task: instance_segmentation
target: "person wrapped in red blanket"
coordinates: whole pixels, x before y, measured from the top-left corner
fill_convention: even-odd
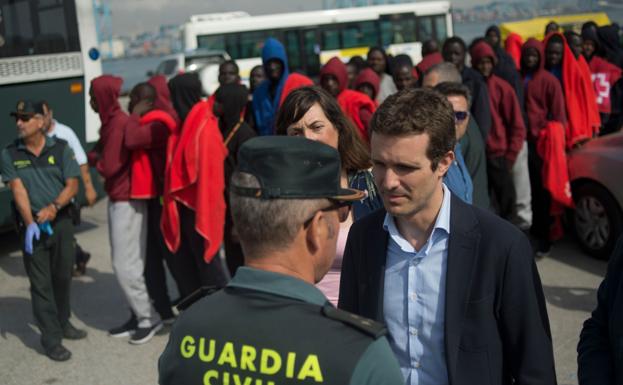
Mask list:
[[[216,119],[209,104],[201,99],[201,84],[197,75],[192,73],[175,76],[169,83],[174,107],[183,123],[180,131],[170,135],[167,147],[167,163],[163,201],[164,203],[161,227],[167,246],[171,251],[178,253],[179,267],[185,277],[184,284],[179,290],[183,298],[202,286],[214,286],[221,287],[226,284],[226,274],[218,253],[223,240],[225,213],[224,190],[225,186],[223,166],[227,153]]]
[[[367,143],[369,143],[368,129],[370,121],[376,109],[375,103],[366,95],[362,93],[347,89],[348,77],[346,65],[337,57],[333,57],[322,68],[320,72],[320,79],[321,87],[337,99],[338,103],[344,112],[355,124],[362,139]]]
[[[177,114],[170,103],[168,87],[164,77],[158,76],[145,83],[140,83],[131,90],[128,109],[132,113],[126,125],[125,146],[132,151],[131,174],[131,198],[144,200],[147,205],[147,239],[144,275],[148,293],[163,322],[172,322],[175,318],[167,288],[166,273],[164,267],[165,261],[178,287],[183,278],[176,267],[174,256],[167,248],[159,225],[162,213],[161,197],[163,193],[166,158],[166,147],[169,134],[178,130]]]
[[[560,228],[556,226],[560,212],[560,205],[568,204],[568,200],[560,201],[561,191],[565,189],[568,182],[568,176],[564,136],[567,119],[564,96],[561,84],[554,76],[543,68],[544,57],[542,43],[532,37],[522,46],[521,65],[521,72],[525,88],[525,105],[528,118],[528,139],[530,180],[532,195],[533,223],[531,229],[532,234],[537,241],[535,247],[537,256],[544,256],[548,254],[551,247],[552,235],[560,235],[551,233],[554,227],[558,233]],[[556,186],[563,187],[552,191]],[[557,169],[560,174],[554,175]],[[562,182],[557,179],[562,177]],[[550,177],[556,180],[550,181]]]
[[[544,68],[552,74],[561,82],[564,93],[567,110],[567,120],[565,140],[568,150],[590,139],[598,128],[599,122],[595,95],[590,81],[578,63],[582,59],[576,60],[563,35],[556,32],[548,35],[544,41],[545,52],[544,59]]]

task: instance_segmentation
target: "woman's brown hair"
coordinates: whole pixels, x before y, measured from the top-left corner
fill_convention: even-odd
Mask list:
[[[299,121],[313,105],[318,104],[338,132],[338,151],[341,158],[342,168],[348,172],[363,170],[372,166],[368,149],[360,137],[353,123],[345,116],[335,98],[319,87],[315,86],[309,86],[296,89],[287,96],[279,110],[276,121],[276,131],[278,135],[287,135],[287,129],[294,123]]]

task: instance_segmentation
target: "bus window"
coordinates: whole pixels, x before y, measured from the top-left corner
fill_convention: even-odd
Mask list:
[[[418,17],[418,41],[424,42],[433,38],[433,21],[432,17],[426,16],[428,17]]]
[[[356,24],[351,24],[344,27],[341,32],[342,34],[342,48],[365,47],[374,46],[378,44],[376,25],[374,21],[367,21]]]
[[[435,23],[435,36],[437,41],[440,42],[444,42],[447,37],[446,19],[445,15],[439,15],[434,17]]]
[[[416,41],[416,31],[414,18],[409,15],[389,15],[383,17],[380,22],[381,32],[381,42],[384,47],[391,44],[402,44]]]
[[[315,76],[319,74],[320,66],[319,51],[317,34],[315,29],[310,29],[303,32],[303,38],[304,52],[303,59],[305,63],[306,74],[309,76]]]
[[[76,52],[80,51],[80,47],[74,1],[59,0],[54,2],[46,1],[33,2],[26,0],[0,2],[0,40],[4,43],[0,48],[0,57],[23,56],[37,54]]]
[[[261,57],[261,52],[264,42],[266,38],[266,31],[254,31],[252,32],[244,32],[240,34],[240,58],[242,59],[246,58]]]
[[[299,45],[298,34],[297,30],[285,31],[285,46],[288,58],[288,63],[290,71],[300,70],[302,66],[301,59],[301,51]]]
[[[323,43],[322,48],[324,50],[335,50],[341,48],[340,42],[339,29],[327,29],[322,31],[323,40],[322,38]]]
[[[197,48],[205,49],[210,50],[225,50],[225,43],[223,35],[204,35],[197,37]]]
[[[225,36],[225,51],[229,54],[231,58],[235,60],[239,58],[240,58],[240,52],[238,44],[238,34],[228,34],[226,35]]]

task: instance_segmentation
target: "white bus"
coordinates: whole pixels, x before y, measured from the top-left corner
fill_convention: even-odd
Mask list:
[[[93,0],[0,0],[0,144],[2,148],[16,138],[15,120],[8,114],[14,110],[18,99],[47,100],[53,109],[56,117],[73,128],[84,145],[94,142],[98,139],[99,118],[89,107],[88,87],[91,79],[102,74],[95,28]],[[7,187],[0,188],[0,228],[12,223],[9,202],[11,198]]]
[[[280,14],[251,16],[244,12],[200,15],[193,16],[182,26],[183,43],[186,50],[204,49],[225,51],[239,64],[242,78],[246,80],[252,67],[261,63],[261,49],[266,38],[273,37],[285,44],[290,70],[302,72],[310,76],[317,75],[321,65],[334,56],[340,56],[344,61],[355,55],[365,56],[370,46],[382,46],[391,54],[410,54],[415,64],[421,60],[421,43],[429,39],[435,39],[441,42],[453,33],[450,1],[423,2]]]

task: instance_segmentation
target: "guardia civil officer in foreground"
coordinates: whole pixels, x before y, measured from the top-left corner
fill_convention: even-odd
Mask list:
[[[63,339],[81,339],[86,337],[86,332],[75,328],[70,322],[70,285],[75,252],[74,247],[74,230],[67,206],[78,190],[78,179],[80,171],[73,152],[65,141],[45,136],[45,124],[46,108],[43,102],[19,101],[15,112],[10,114],[16,118],[18,138],[1,152],[3,182],[10,187],[18,214],[17,219],[23,244],[24,264],[29,278],[33,312],[41,333],[41,342],[48,357],[56,361],[67,361],[72,355],[61,343]]]
[[[234,224],[244,251],[245,262],[225,289],[199,300],[179,317],[171,333],[169,342],[159,361],[160,384],[327,384],[403,384],[404,380],[386,339],[385,326],[334,308],[315,286],[330,268],[335,255],[339,224],[348,214],[348,203],[363,198],[363,192],[340,188],[340,160],[337,150],[327,145],[300,137],[271,136],[251,139],[242,146],[238,155],[239,165],[230,185],[230,202]]]

